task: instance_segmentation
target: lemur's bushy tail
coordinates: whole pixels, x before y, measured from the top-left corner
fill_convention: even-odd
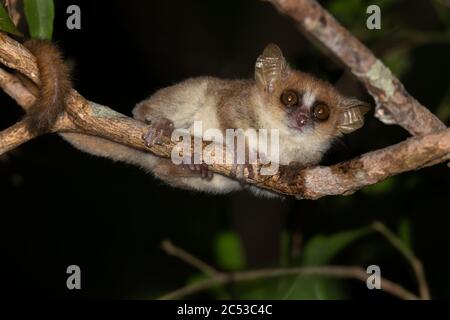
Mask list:
[[[36,61],[38,66],[40,82],[39,89],[39,93],[36,102],[30,109],[26,117],[30,130],[40,132],[45,132],[51,130],[58,117],[65,110],[65,97],[69,94],[71,87],[70,72],[69,68],[64,61],[61,52],[55,45],[48,41],[42,40],[37,40],[33,39],[24,43],[24,46],[36,57]]]

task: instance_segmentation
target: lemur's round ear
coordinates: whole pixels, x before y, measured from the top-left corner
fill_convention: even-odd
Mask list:
[[[284,57],[280,48],[276,44],[270,43],[272,44],[267,45],[262,54],[258,58],[255,65],[255,78],[258,84],[263,87],[264,90],[270,93],[272,93],[280,82],[284,76],[286,72],[286,61]]]
[[[340,108],[340,115],[339,115],[337,127],[341,133],[346,134],[350,133],[360,128],[364,125],[364,115],[371,109],[370,104],[361,101],[354,98],[347,98],[342,101]]]

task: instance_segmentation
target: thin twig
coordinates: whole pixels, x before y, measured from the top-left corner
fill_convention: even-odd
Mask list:
[[[420,294],[420,298],[424,300],[430,300],[431,296],[430,297],[429,287],[426,278],[422,263],[415,255],[410,248],[406,246],[402,240],[400,239],[381,222],[373,222],[373,228],[389,241],[393,247],[397,249],[405,258],[410,264],[415,274]]]
[[[208,270],[214,270],[214,273],[207,274],[209,278],[196,283],[187,285],[165,295],[159,298],[164,300],[171,299],[180,299],[193,294],[207,290],[215,286],[233,283],[286,276],[303,275],[312,275],[339,278],[355,279],[366,283],[368,275],[363,268],[356,266],[328,266],[289,268],[284,268],[264,269],[231,273],[221,272],[216,271],[216,269],[202,262],[201,268],[197,267],[199,259],[193,256],[182,249],[169,242],[171,254],[183,261],[203,272],[206,265]],[[416,300],[420,298],[400,285],[382,277],[381,280],[381,288],[386,292],[401,299],[410,300]],[[192,264],[193,259],[197,262]]]
[[[16,101],[19,106],[26,110],[31,107],[34,102],[36,98],[22,83],[17,77],[7,72],[2,68],[0,68],[0,85],[3,90],[12,98]]]
[[[203,261],[184,250],[176,246],[169,240],[162,241],[162,249],[168,254],[176,257],[188,264],[199,270],[205,274],[211,277],[215,277],[220,274],[220,272]]]

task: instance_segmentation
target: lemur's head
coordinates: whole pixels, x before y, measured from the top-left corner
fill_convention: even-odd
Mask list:
[[[308,74],[289,68],[279,47],[274,44],[269,44],[257,59],[255,69],[255,77],[258,89],[262,96],[266,106],[271,109],[268,113],[290,128],[291,134],[314,135],[315,138],[319,137],[324,140],[328,140],[338,136],[352,132],[363,126],[364,122],[364,115],[369,109],[369,105],[356,99],[343,96],[331,85]]]

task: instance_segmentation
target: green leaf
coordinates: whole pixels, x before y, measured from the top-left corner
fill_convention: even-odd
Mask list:
[[[338,0],[334,0],[328,4],[328,10],[341,21],[343,21],[346,23],[352,23],[354,20],[351,18],[360,18],[358,17],[365,14],[364,2],[363,4],[360,0],[344,0],[346,1]]]
[[[304,249],[303,261],[302,266],[317,266],[329,264],[335,257],[352,243],[360,238],[373,232],[369,227],[340,232],[330,235],[319,235],[311,239],[306,245]],[[345,286],[342,281],[337,279],[317,276],[297,276],[294,280],[290,279],[291,286],[285,289],[283,299],[345,299],[349,297]]]
[[[304,248],[303,265],[309,266],[314,265],[323,265],[327,264],[339,253],[353,242],[368,234],[373,232],[369,226],[354,230],[348,230],[329,235],[320,235],[316,236],[309,241]]]
[[[261,279],[255,281],[238,283],[233,287],[233,291],[237,293],[237,299],[242,300],[240,299],[247,300],[258,300],[277,299],[273,295],[275,287],[275,281],[272,279]]]
[[[17,29],[16,27],[9,16],[7,11],[4,6],[0,2],[0,30],[8,33],[20,36],[22,35]]]
[[[216,237],[214,245],[217,263],[222,269],[230,271],[235,271],[243,269],[245,265],[244,253],[241,242],[239,238],[236,233],[230,232],[223,232]]]
[[[24,0],[24,6],[26,18],[28,23],[31,36],[35,38],[47,40],[51,40],[53,32],[54,10],[54,4],[53,0]]]

